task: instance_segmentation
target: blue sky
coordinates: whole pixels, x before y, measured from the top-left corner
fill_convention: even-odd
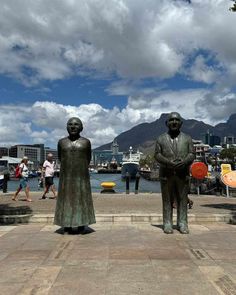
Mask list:
[[[83,135],[91,139],[93,147],[109,142],[120,133],[140,123],[155,121],[163,112],[178,111],[186,118],[193,118],[213,124],[226,121],[231,114],[236,112],[236,95],[235,90],[236,68],[236,34],[235,27],[236,13],[228,11],[232,1],[224,0],[213,1],[209,0],[178,1],[168,0],[109,0],[66,0],[62,1],[32,0],[11,1],[1,1],[0,21],[0,145],[8,145],[19,143],[37,143],[42,142],[50,146],[55,146],[59,138],[66,135],[65,124],[70,116],[79,116],[84,124]]]
[[[92,79],[84,77],[73,77],[57,81],[43,81],[40,85],[29,87],[27,87],[13,78],[11,78],[1,75],[0,78],[0,84],[1,86],[0,91],[1,103],[17,103],[23,102],[28,104],[33,103],[37,100],[41,101],[50,100],[54,101],[58,103],[76,105],[82,104],[97,103],[105,107],[110,108],[117,106],[121,108],[125,107],[127,103],[127,95],[122,95],[118,97],[113,95],[109,95],[106,90],[109,86],[112,80],[102,79]]]

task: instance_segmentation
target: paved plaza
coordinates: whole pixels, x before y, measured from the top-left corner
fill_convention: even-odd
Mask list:
[[[121,194],[120,193],[114,194],[108,194],[92,193],[95,209],[97,214],[108,213],[113,214],[126,213],[162,213],[162,202],[160,193],[140,193],[136,195],[133,193],[126,195],[125,193]],[[194,202],[193,210],[190,210],[189,213],[209,214],[218,213],[229,213],[236,212],[236,197],[227,198],[223,196],[211,196],[203,195],[199,196],[195,195],[188,195]],[[29,206],[34,213],[54,213],[56,201],[52,199],[53,195],[51,192],[47,195],[49,199],[41,200],[42,192],[35,192],[30,192],[33,203],[26,202],[24,192],[19,193],[19,200],[16,202],[12,201],[13,192],[11,192],[4,194],[0,191],[0,204],[6,206],[13,206],[17,207],[22,206]]]
[[[12,193],[4,194],[0,193],[0,215],[9,214],[13,216],[13,222],[19,220],[14,218],[25,210],[30,212],[31,218],[27,219],[28,224],[0,225],[0,294],[15,295],[59,294],[108,295],[137,295],[142,294],[165,295],[192,295],[196,294],[203,295],[236,295],[236,226],[227,222],[235,220],[236,212],[236,198],[229,198],[213,196],[190,196],[194,203],[193,209],[189,211],[189,221],[190,235],[182,235],[175,229],[173,235],[164,234],[161,227],[161,194],[151,194],[127,195],[123,194],[109,195],[93,194],[95,208],[98,223],[90,227],[87,234],[81,235],[75,231],[70,235],[63,235],[59,227],[53,225],[53,216],[56,201],[52,199],[40,200],[40,192],[31,192],[33,203],[24,202],[24,193],[16,203],[11,200]]]
[[[90,233],[83,235],[74,234],[70,235],[64,235],[57,231],[58,226],[39,224],[35,225],[30,224],[26,225],[0,226],[0,294],[81,294],[112,295],[151,294],[155,295],[186,294],[212,295],[221,294],[236,294],[236,225],[225,224],[190,225],[190,235],[181,235],[176,229],[173,235],[165,235],[159,226],[146,224],[138,225],[118,225],[98,224],[91,227]]]
[[[128,195],[124,194],[105,194],[93,193],[93,198],[96,216],[98,223],[104,222],[113,223],[118,223],[122,222],[131,223],[143,222],[160,224],[162,221],[162,207],[161,194],[132,194]],[[14,223],[14,218],[17,217],[16,222],[39,223],[37,222],[53,224],[56,200],[49,198],[45,200],[40,199],[42,195],[40,192],[31,192],[31,197],[33,201],[31,203],[24,201],[25,199],[24,193],[21,193],[19,201],[15,202],[11,200],[13,193],[8,193],[6,194],[0,193],[0,223],[3,219],[6,224],[7,223],[7,219]],[[236,223],[236,198],[227,198],[223,196],[204,196],[190,195],[190,197],[194,202],[193,209],[188,211],[189,219],[189,223],[200,223],[213,222]],[[51,192],[47,197],[52,197]],[[177,213],[175,209],[174,214]]]

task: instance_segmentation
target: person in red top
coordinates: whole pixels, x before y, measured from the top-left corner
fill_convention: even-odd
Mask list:
[[[54,175],[54,168],[55,164],[53,160],[53,154],[49,153],[47,156],[47,160],[44,162],[42,172],[42,177],[44,177],[45,181],[45,187],[42,199],[46,199],[46,195],[48,192],[50,188],[53,193],[55,199],[57,195],[55,186],[53,181]]]
[[[20,181],[19,186],[12,199],[12,200],[16,201],[18,200],[18,196],[19,192],[23,189],[25,189],[26,201],[30,202],[32,201],[29,194],[30,190],[28,182],[29,171],[28,166],[28,159],[25,155],[23,158],[19,167],[20,169]]]

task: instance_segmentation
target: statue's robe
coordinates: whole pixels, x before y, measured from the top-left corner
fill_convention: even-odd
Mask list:
[[[92,224],[96,222],[94,212],[93,202],[91,192],[90,177],[88,168],[91,158],[91,145],[88,139],[81,137],[74,141],[71,140],[67,137],[58,141],[58,156],[61,163],[60,172],[58,195],[55,214],[54,223],[62,227],[74,227]]]

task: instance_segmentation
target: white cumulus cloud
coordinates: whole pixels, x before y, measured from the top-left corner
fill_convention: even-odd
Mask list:
[[[199,118],[211,124],[226,119],[231,113],[236,112],[236,96],[234,92],[236,73],[236,33],[235,26],[236,14],[229,11],[230,1],[222,0],[192,0],[190,5],[187,1],[175,0],[75,0],[36,0],[2,0],[0,12],[0,74],[16,79],[26,86],[44,85],[44,81],[52,81],[64,79],[79,75],[91,78],[104,77],[112,79],[106,90],[109,95],[128,95],[128,104],[122,108],[115,107],[109,109],[95,103],[76,106],[52,101],[37,101],[31,104],[12,105],[0,103],[0,142],[8,144],[24,142],[43,142],[54,146],[59,138],[66,135],[65,123],[72,116],[79,116],[85,124],[83,134],[91,139],[94,147],[112,140],[118,134],[142,122],[150,122],[157,119],[161,113],[177,110],[186,118]],[[184,85],[175,85],[172,90],[167,88],[169,79],[179,75],[185,77],[186,81],[181,81]],[[201,88],[192,89],[192,83],[185,85],[187,79],[191,82],[201,82]],[[152,82],[144,86],[147,79]],[[50,88],[50,82],[46,86]]]
[[[37,1],[29,0],[14,1],[2,0],[0,14],[0,73],[20,79],[25,85],[33,85],[45,80],[54,80],[63,79],[75,75],[108,75],[114,73],[123,79],[137,79],[151,77],[165,79],[183,71],[188,66],[189,58],[200,50],[206,50],[215,57],[230,76],[235,74],[236,58],[236,43],[235,14],[229,11],[230,1],[220,0],[216,1],[208,0],[193,0],[190,5],[187,1],[160,0],[135,1],[127,0],[79,0],[75,1],[67,0],[61,1],[55,0],[51,1],[41,0]],[[202,81],[208,83],[217,80],[215,76],[204,70]],[[198,59],[193,76],[198,77],[203,71]]]
[[[144,122],[152,122],[159,118],[162,113],[167,113],[171,111],[178,111],[185,119],[192,118],[199,119],[212,124],[228,119],[228,115],[236,111],[236,95],[233,93],[215,93],[213,96],[211,91],[203,89],[188,89],[190,90],[172,91],[161,91],[152,96],[147,99],[145,96],[133,97],[129,97],[127,106],[122,109],[115,107],[111,109],[105,108],[98,104],[84,104],[77,106],[60,104],[48,101],[37,101],[31,105],[27,105],[20,107],[16,105],[0,105],[0,144],[9,145],[17,143],[44,143],[50,146],[55,147],[59,139],[67,135],[66,126],[66,122],[70,117],[75,116],[81,118],[84,128],[82,135],[90,139],[94,148],[98,146],[111,141],[118,135],[134,126]]]

